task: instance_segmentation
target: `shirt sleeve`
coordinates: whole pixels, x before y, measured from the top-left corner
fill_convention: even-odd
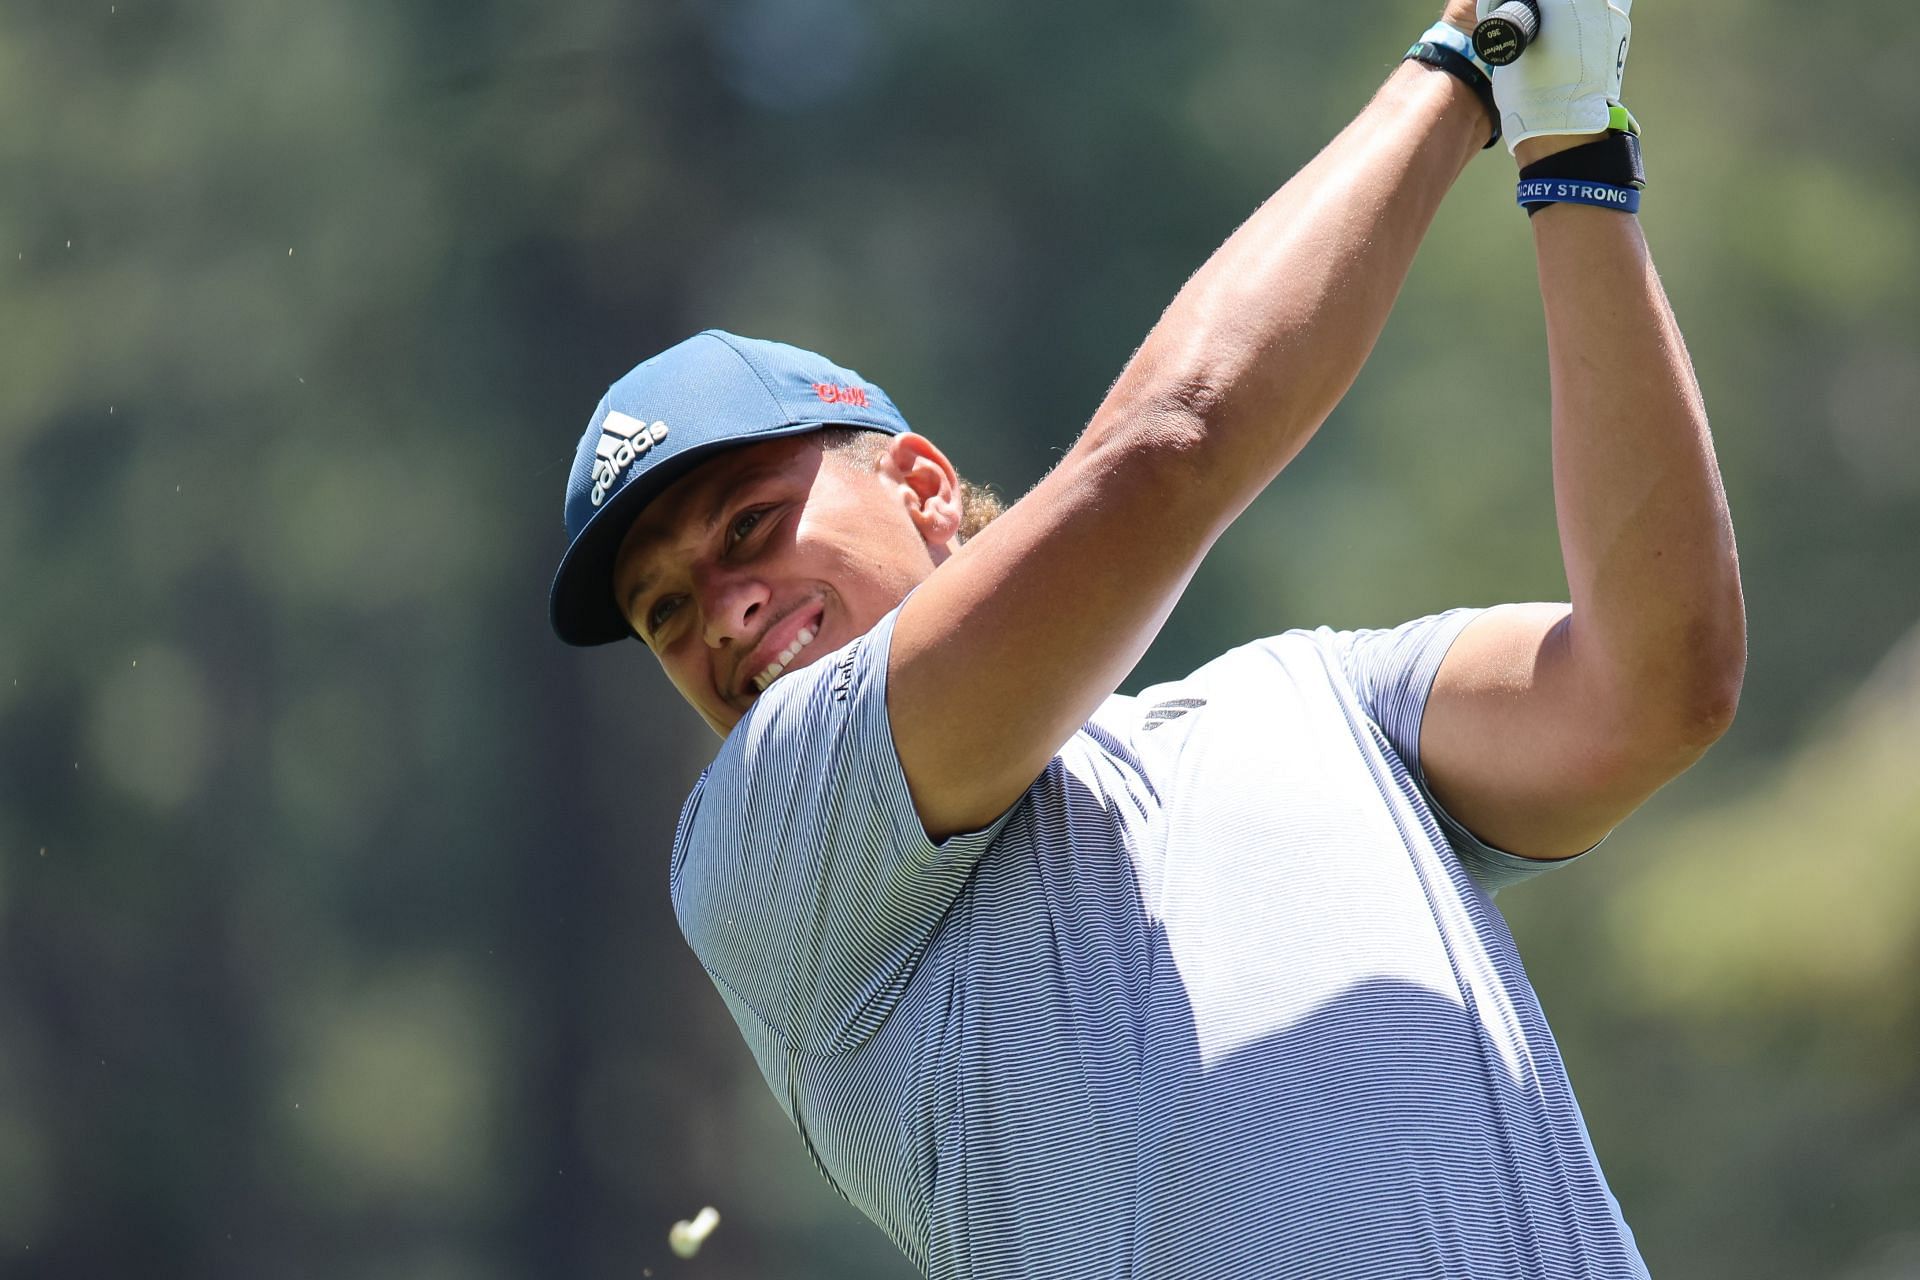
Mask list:
[[[712,978],[796,1051],[841,1052],[861,1045],[883,1023],[1006,815],[980,831],[931,842],[914,808],[892,738],[886,703],[886,666],[897,609],[852,645],[775,682],[734,729],[685,806],[675,844],[672,897],[683,931]]]
[[[1433,681],[1450,647],[1467,625],[1484,611],[1463,607],[1387,629],[1320,633],[1336,647],[1346,679],[1359,697],[1364,711],[1405,764],[1446,839],[1470,875],[1488,895],[1576,860],[1540,860],[1521,857],[1483,842],[1449,814],[1434,796],[1419,758],[1420,731]]]

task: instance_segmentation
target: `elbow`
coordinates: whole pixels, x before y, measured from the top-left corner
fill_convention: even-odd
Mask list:
[[[1736,583],[1732,601],[1723,612],[1721,624],[1700,630],[1690,648],[1695,657],[1691,681],[1694,692],[1687,706],[1703,750],[1726,733],[1736,717],[1744,681],[1747,659],[1744,607]]]
[[[1643,691],[1639,697],[1617,701],[1592,743],[1585,765],[1588,784],[1598,790],[1632,794],[1642,799],[1694,765],[1730,728],[1737,713],[1741,680],[1735,671],[1662,685],[1656,693]]]
[[[1157,416],[1170,422],[1181,423],[1195,431],[1203,431],[1222,416],[1228,403],[1227,382],[1215,372],[1205,368],[1194,368],[1179,374],[1164,376],[1155,382],[1148,394]]]
[[[1220,349],[1224,343],[1198,341],[1195,334],[1182,343],[1156,332],[1135,355],[1110,393],[1105,407],[1120,410],[1133,421],[1151,425],[1162,441],[1175,447],[1205,439],[1241,410],[1248,370]]]
[[[1207,367],[1158,361],[1148,364],[1137,358],[1103,404],[1101,416],[1126,423],[1129,443],[1178,456],[1199,450],[1228,410],[1227,383]]]
[[[1219,423],[1227,412],[1227,396],[1220,383],[1201,374],[1131,368],[1109,394],[1078,446],[1107,486],[1138,480],[1171,489],[1170,497],[1186,492],[1203,492],[1218,484],[1214,476],[1226,451]]]
[[[1712,627],[1695,623],[1631,661],[1618,661],[1584,668],[1592,682],[1584,699],[1586,730],[1582,769],[1585,785],[1597,793],[1635,796],[1635,804],[1690,768],[1729,731],[1737,714],[1745,671],[1744,625]],[[1729,615],[1738,623],[1738,610]]]
[[[1703,676],[1698,680],[1694,696],[1687,705],[1684,722],[1687,744],[1703,751],[1719,740],[1731,727],[1737,715],[1744,674],[1744,656],[1740,661],[1730,667]]]
[[[1745,664],[1744,638],[1730,645],[1699,644],[1690,649],[1684,660],[1668,670],[1665,679],[1643,681],[1643,697],[1634,700],[1637,731],[1629,736],[1644,746],[1697,758],[1727,733],[1736,718],[1744,680]]]
[[[1744,604],[1736,576],[1728,586],[1705,593],[1691,616],[1682,616],[1643,663],[1636,664],[1640,697],[1628,702],[1638,708],[1638,718],[1676,747],[1702,753],[1726,734],[1737,716],[1747,662]]]

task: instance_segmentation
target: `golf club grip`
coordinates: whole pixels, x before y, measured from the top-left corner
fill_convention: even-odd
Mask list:
[[[1485,61],[1494,66],[1508,65],[1518,59],[1540,32],[1540,14],[1536,0],[1507,0],[1477,24],[1473,37],[1475,50]]]

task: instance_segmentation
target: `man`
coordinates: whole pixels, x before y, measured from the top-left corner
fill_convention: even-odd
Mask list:
[[[1458,0],[1347,129],[1235,232],[1181,290],[1066,457],[1027,496],[985,527],[949,461],[860,376],[793,348],[708,332],[653,358],[613,386],[582,441],[568,493],[569,547],[553,590],[555,628],[574,644],[638,636],[725,743],[684,807],[670,872],[678,919],[821,1171],[932,1277],[1645,1277],[1645,1267],[1601,1175],[1555,1047],[1490,893],[1586,850],[1725,731],[1744,667],[1744,622],[1732,536],[1697,387],[1636,221],[1638,151],[1617,96],[1627,48],[1626,0],[1544,0],[1540,40],[1492,81],[1463,53],[1476,6]],[[1212,541],[1304,445],[1362,366],[1441,198],[1499,125],[1524,169],[1551,349],[1555,488],[1571,602],[1457,611],[1382,632],[1296,631],[1232,651],[1175,684],[1115,697]]]

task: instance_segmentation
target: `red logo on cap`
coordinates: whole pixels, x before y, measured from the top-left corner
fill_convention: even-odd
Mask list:
[[[868,408],[868,393],[862,388],[829,383],[816,383],[812,387],[820,399],[827,404],[845,404]]]

